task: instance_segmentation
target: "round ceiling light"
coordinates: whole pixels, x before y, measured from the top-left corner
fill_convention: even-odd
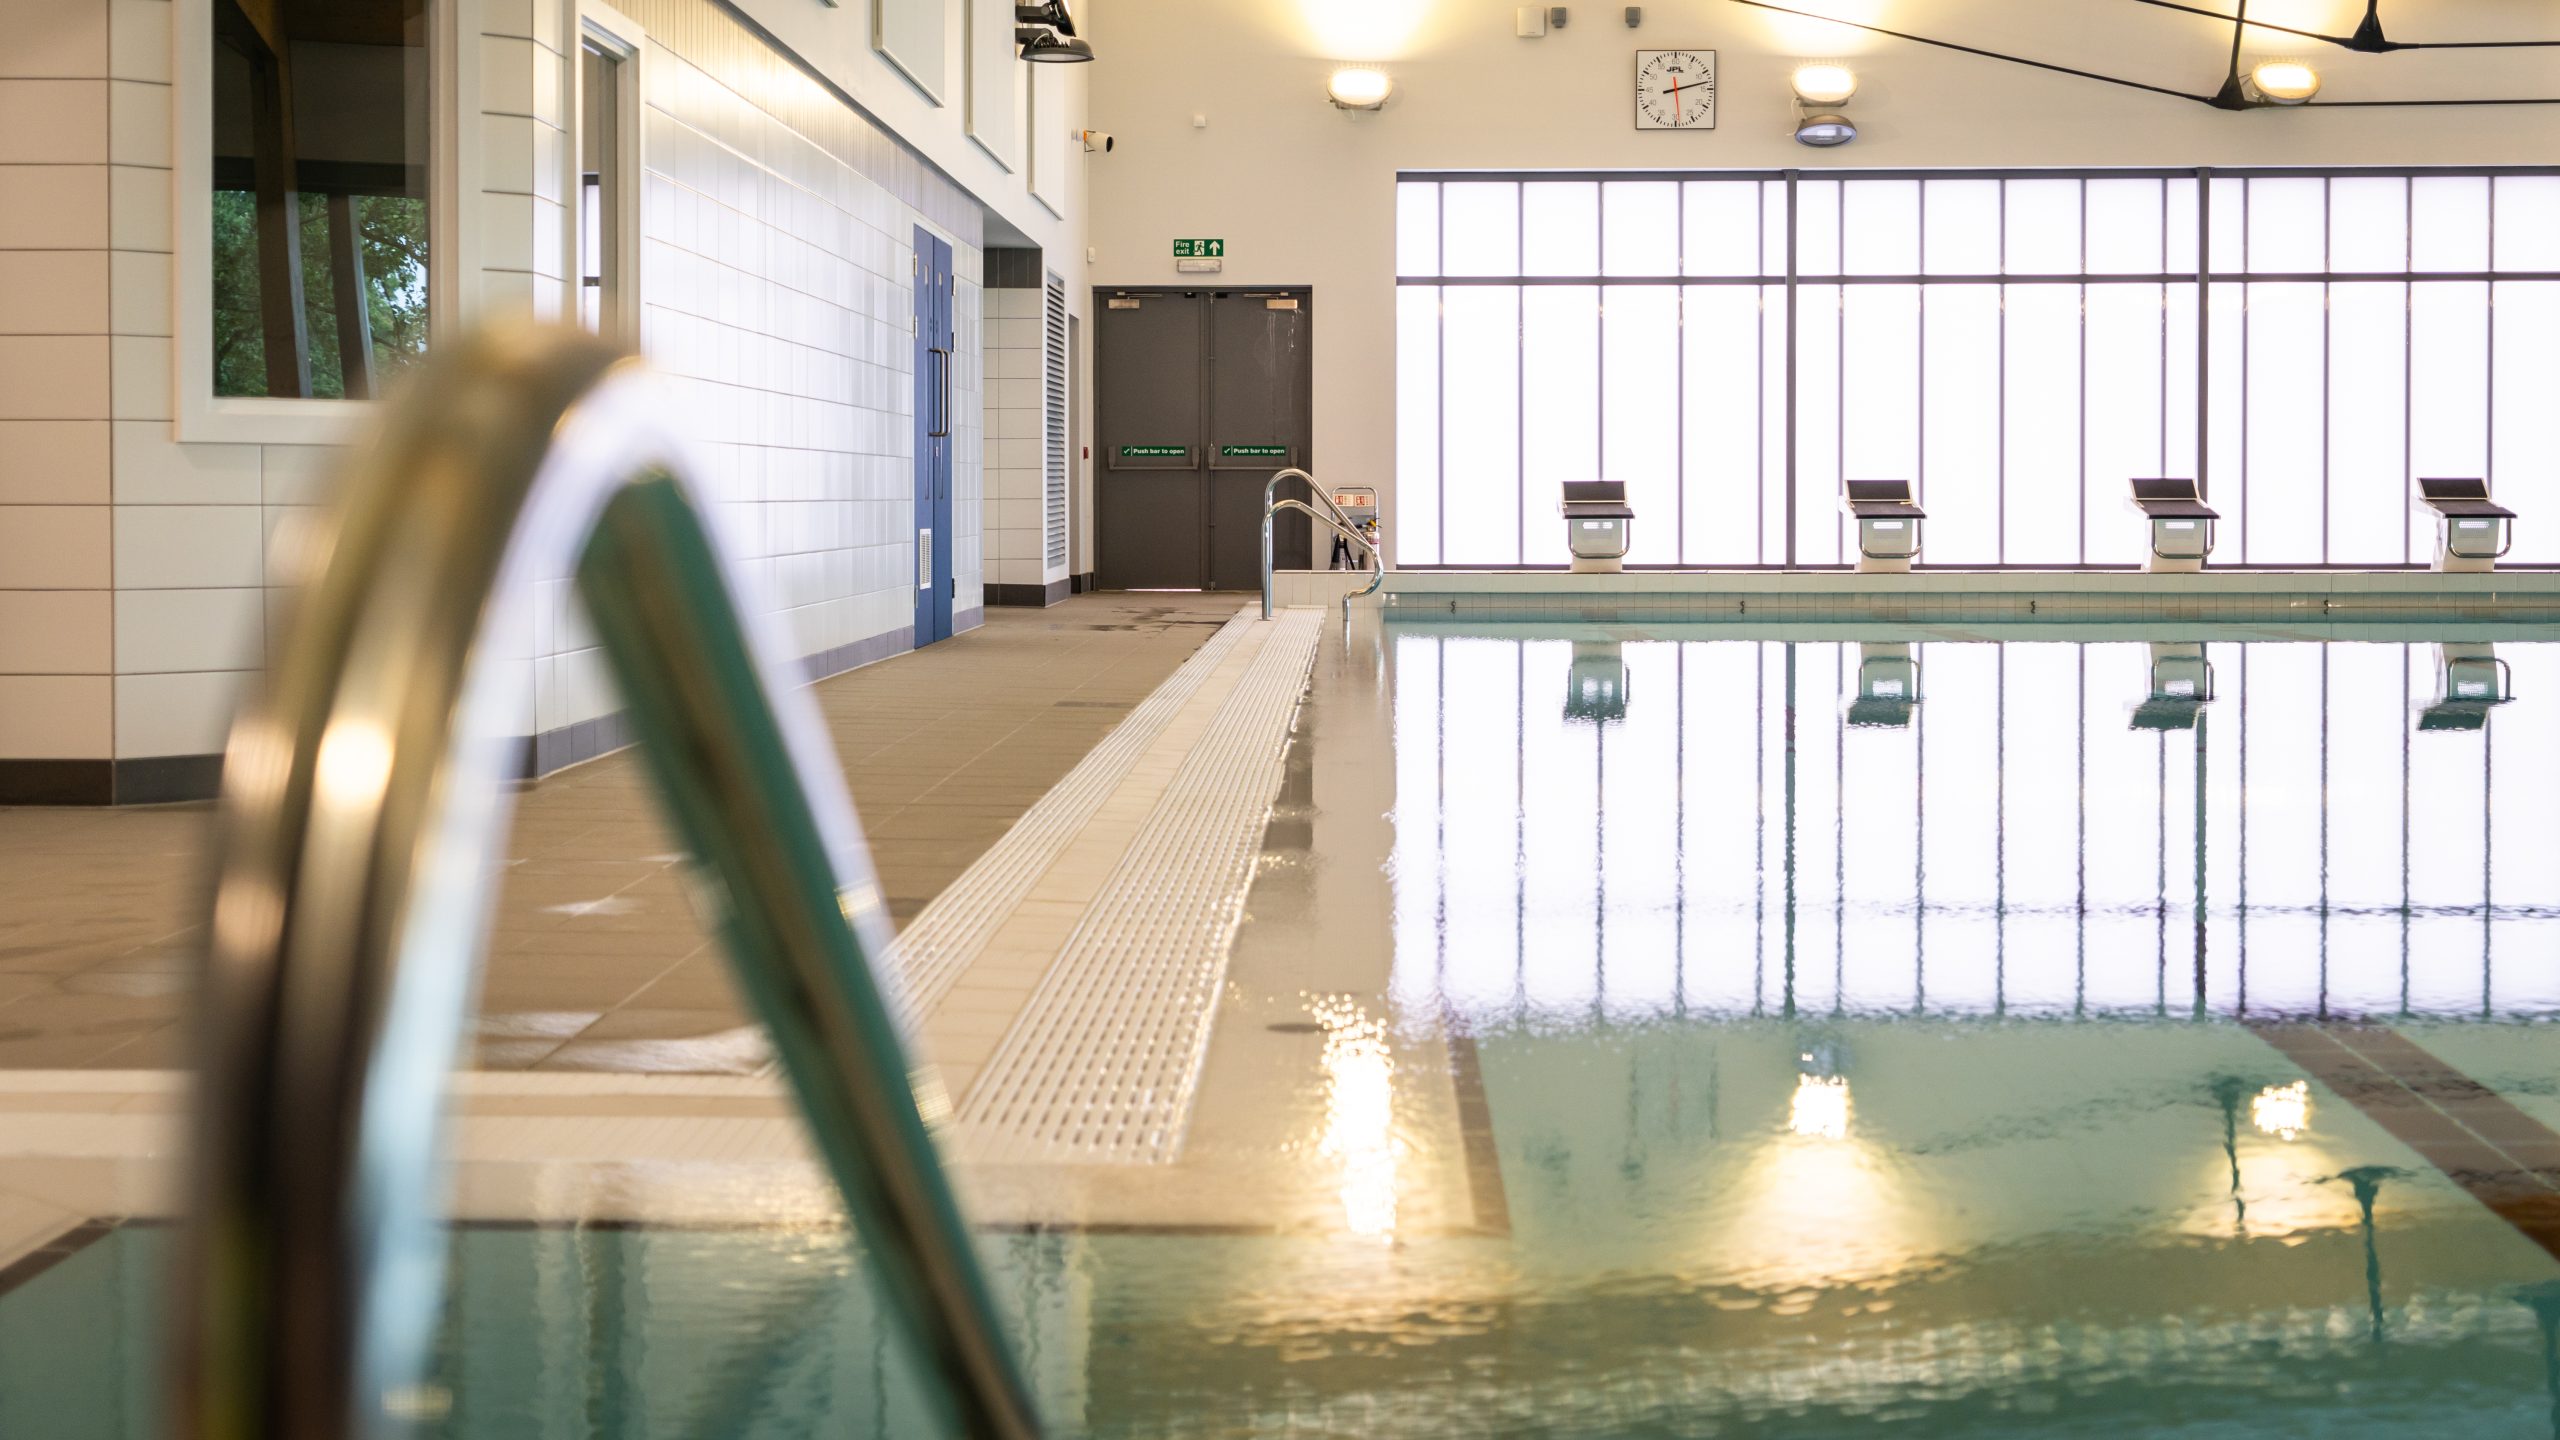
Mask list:
[[[1856,74],[1845,65],[1825,62],[1801,66],[1793,72],[1792,83],[1796,96],[1808,104],[1830,106],[1844,105],[1856,93],[1857,81]]]
[[[2253,69],[2250,76],[2252,85],[2262,99],[2277,105],[2297,105],[2310,101],[2320,88],[2321,78],[2309,65],[2296,61],[2284,60],[2261,63]]]
[[[1800,120],[1794,132],[1794,139],[1802,144],[1819,148],[1829,148],[1849,143],[1858,136],[1854,123],[1842,115],[1826,113],[1807,116]]]
[[[1328,80],[1328,96],[1337,108],[1374,110],[1381,108],[1393,91],[1393,80],[1382,70],[1366,66],[1347,66],[1334,71]]]

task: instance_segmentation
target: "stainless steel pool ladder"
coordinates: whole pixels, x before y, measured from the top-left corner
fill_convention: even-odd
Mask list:
[[[1295,510],[1325,525],[1366,551],[1372,564],[1372,578],[1365,588],[1346,594],[1342,603],[1347,624],[1351,602],[1378,591],[1387,571],[1381,550],[1371,538],[1357,529],[1310,472],[1292,466],[1276,472],[1266,484],[1261,535],[1262,618],[1267,621],[1273,617],[1273,518],[1283,510]],[[1329,513],[1321,513],[1302,501],[1274,499],[1280,481],[1294,477],[1300,480]]]
[[[305,546],[305,583],[258,700],[229,737],[217,830],[188,1213],[173,1314],[173,1431],[189,1440],[319,1440],[399,1434],[420,1408],[441,1310],[445,1255],[439,1218],[447,1083],[471,1013],[529,704],[529,583],[574,573],[659,791],[691,854],[703,919],[723,939],[743,994],[766,1028],[887,1299],[955,1427],[968,1435],[1023,1440],[1042,1428],[929,1134],[949,1106],[931,1070],[913,1066],[898,982],[882,972],[890,934],[856,816],[801,677],[740,597],[683,454],[636,363],[584,335],[529,327],[470,335],[440,352],[351,469],[339,501]]]

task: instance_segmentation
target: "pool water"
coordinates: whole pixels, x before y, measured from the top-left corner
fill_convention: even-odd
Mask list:
[[[1471,1436],[2560,1436],[2560,1078],[2549,1027],[2560,995],[2560,649],[2528,640],[2439,654],[2436,641],[1735,639],[1733,630],[1396,628],[1327,641],[1238,952],[1185,1167],[1246,1160],[1324,1176],[1302,1223],[990,1230],[981,1247],[1056,1432],[1089,1437]],[[932,1435],[914,1371],[877,1313],[855,1241],[837,1228],[481,1225],[457,1230],[452,1306],[423,1432],[452,1437]],[[122,1225],[0,1298],[0,1436],[150,1436],[164,1227]],[[1247,1139],[1232,1115],[1303,1116],[1287,1144]],[[1366,941],[1324,929],[1327,905],[1360,916]]]

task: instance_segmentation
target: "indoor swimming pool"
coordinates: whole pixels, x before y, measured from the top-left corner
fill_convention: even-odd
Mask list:
[[[1480,1436],[2545,1436],[2560,1420],[2560,1076],[2547,1027],[2560,1008],[2560,649],[2526,628],[2427,633],[1782,627],[1362,622],[1324,639],[1272,812],[1181,1155],[1164,1166],[963,1165],[992,1279],[1056,1433],[1083,1437]],[[433,1387],[391,1401],[435,1437],[931,1435],[902,1339],[881,1323],[854,1238],[825,1222],[673,1224],[477,1214],[457,1229],[450,1314]],[[153,1380],[168,1229],[148,1221],[93,1226],[0,1277],[0,1435],[139,1437],[159,1433]]]

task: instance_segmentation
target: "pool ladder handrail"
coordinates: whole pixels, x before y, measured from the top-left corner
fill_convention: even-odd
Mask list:
[[[1308,470],[1291,466],[1276,472],[1266,484],[1261,529],[1262,620],[1270,620],[1274,612],[1273,518],[1283,510],[1296,510],[1332,529],[1366,551],[1372,564],[1372,577],[1368,585],[1343,597],[1346,626],[1352,601],[1375,593],[1382,585],[1387,566],[1377,542],[1359,530]],[[1299,478],[1330,513],[1322,513],[1298,500],[1274,500],[1275,492],[1282,479]]]
[[[183,1440],[323,1440],[400,1434],[423,1412],[446,1270],[440,1208],[447,1083],[472,1006],[529,707],[531,582],[574,573],[654,779],[694,861],[696,909],[726,943],[744,997],[766,1027],[893,1315],[919,1346],[929,1398],[966,1435],[1031,1440],[1043,1430],[930,1134],[950,1107],[932,1071],[912,1062],[902,988],[885,969],[891,936],[855,812],[799,669],[746,605],[690,476],[696,474],[638,362],[577,332],[526,326],[471,334],[442,348],[349,466],[344,489],[301,552],[307,574],[260,697],[235,723],[225,757],[216,837],[188,1213],[172,1310],[171,1430]]]

